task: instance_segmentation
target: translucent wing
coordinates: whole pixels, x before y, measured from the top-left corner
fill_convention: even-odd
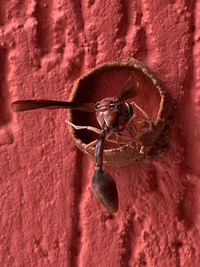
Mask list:
[[[130,98],[131,98],[135,97],[138,93],[138,89],[139,85],[133,78],[131,74],[128,79],[124,84],[120,93],[118,96],[118,100],[123,102],[124,101]]]

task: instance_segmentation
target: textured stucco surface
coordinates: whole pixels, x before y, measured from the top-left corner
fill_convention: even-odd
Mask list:
[[[24,266],[115,267],[131,266],[136,267],[200,267],[200,167],[199,163],[200,151],[200,122],[199,118],[200,102],[200,23],[199,19],[200,1],[180,0],[176,1],[124,0],[67,0],[42,1],[36,0],[2,0],[0,6],[0,266]],[[146,64],[160,77],[175,102],[177,107],[172,128],[169,150],[149,161],[136,163],[123,169],[109,168],[109,172],[115,177],[120,195],[120,208],[118,213],[112,216],[97,202],[90,188],[90,182],[93,171],[93,163],[75,147],[65,122],[66,111],[38,111],[16,114],[11,111],[10,104],[13,100],[23,98],[40,98],[67,99],[75,80],[88,70],[103,62],[129,58],[133,56]]]

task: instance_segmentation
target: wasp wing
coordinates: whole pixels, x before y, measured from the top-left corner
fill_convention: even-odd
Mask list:
[[[37,109],[43,108],[50,109],[72,109],[90,112],[93,112],[95,109],[95,105],[92,103],[81,103],[66,101],[48,100],[44,99],[40,99],[36,100],[37,99],[33,100],[19,100],[12,102],[12,108],[14,112],[19,112]]]
[[[124,84],[121,90],[121,91],[118,96],[119,101],[123,101],[122,102],[130,98],[132,98],[136,96],[137,96],[138,92],[139,83],[137,83],[133,78],[131,74],[128,79]]]

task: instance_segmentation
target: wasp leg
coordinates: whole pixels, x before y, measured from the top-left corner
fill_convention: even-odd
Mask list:
[[[127,128],[136,116],[136,114],[133,114],[129,120],[126,125]]]
[[[133,144],[134,142],[136,146],[141,145],[139,146],[143,145],[141,141],[138,140],[131,137],[125,136],[126,135],[121,135],[116,133],[115,139],[108,137],[106,140],[109,142],[118,144],[122,144],[127,145],[127,144],[132,146],[133,148]]]
[[[106,141],[117,144],[125,144],[123,145],[129,144],[134,142],[138,142],[132,138],[126,137],[129,138],[123,141],[120,141],[117,137],[115,140],[113,136],[113,138],[108,138],[110,137],[106,138]],[[98,139],[95,140],[86,145],[85,148],[86,153],[87,153],[91,155],[90,151],[89,153],[89,148],[93,146],[93,147],[95,146]],[[117,133],[116,136],[118,136]],[[139,141],[138,143],[140,143]]]
[[[98,134],[101,134],[102,130],[92,126],[79,126],[72,123],[67,120],[64,121],[75,129],[78,130],[80,130],[85,129],[91,131],[92,131]]]
[[[134,139],[135,136],[137,140],[139,138],[137,138],[139,134],[138,128],[137,130],[136,124],[135,126],[133,122],[132,124],[133,119],[136,117],[136,114],[133,114],[131,118],[129,120],[126,126],[127,131],[129,132],[133,139]]]
[[[95,140],[86,145],[85,148],[86,153],[90,154],[90,155],[92,154],[88,151],[91,146],[95,146],[98,140],[99,139],[95,139]],[[110,135],[109,133],[107,137],[111,136]],[[102,133],[102,132],[103,131],[99,132]]]
[[[131,105],[132,105],[136,108],[138,108],[136,109],[140,111],[140,113],[144,116],[141,116],[145,119],[143,121],[147,123],[148,123],[148,129],[151,130],[152,130],[153,126],[153,123],[150,119],[147,113],[133,101],[132,100]]]
[[[139,141],[139,139],[135,139],[127,136],[121,136],[123,139],[128,141],[128,140],[132,141],[131,140],[133,141],[130,143],[129,142],[128,145],[137,150],[139,150],[139,154],[143,154],[145,153],[144,151],[144,147],[143,142]],[[127,144],[127,143],[128,142],[124,143],[125,144]],[[135,143],[133,146],[133,142]],[[118,136],[120,136],[119,134]]]
[[[149,120],[149,117],[147,113],[133,101],[129,104],[133,105],[136,109],[138,109],[145,119]]]
[[[95,146],[95,145],[97,141],[97,139],[91,142],[85,146],[85,151],[90,154],[88,150],[89,150],[90,147]]]

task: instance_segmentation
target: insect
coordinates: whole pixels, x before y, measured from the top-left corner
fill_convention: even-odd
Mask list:
[[[103,170],[103,154],[105,141],[118,144],[128,144],[134,146],[140,146],[142,154],[142,150],[143,146],[139,139],[139,133],[140,133],[134,124],[135,110],[137,109],[143,121],[147,122],[149,130],[152,126],[152,124],[146,112],[134,102],[129,103],[127,100],[135,97],[138,93],[139,84],[133,83],[134,79],[133,79],[132,74],[124,84],[118,96],[105,98],[95,103],[81,103],[66,101],[49,100],[45,99],[21,100],[14,101],[12,104],[12,108],[14,112],[20,112],[42,108],[53,109],[73,109],[88,112],[96,112],[96,118],[100,126],[100,129],[92,126],[78,126],[67,120],[65,121],[77,130],[86,129],[99,134],[98,139],[93,141],[87,145],[87,149],[91,146],[95,147],[94,160],[95,170],[92,179],[92,189],[96,196],[108,211],[112,213],[118,211],[119,202],[117,186],[115,181],[110,174]],[[130,134],[124,134],[125,130]]]

